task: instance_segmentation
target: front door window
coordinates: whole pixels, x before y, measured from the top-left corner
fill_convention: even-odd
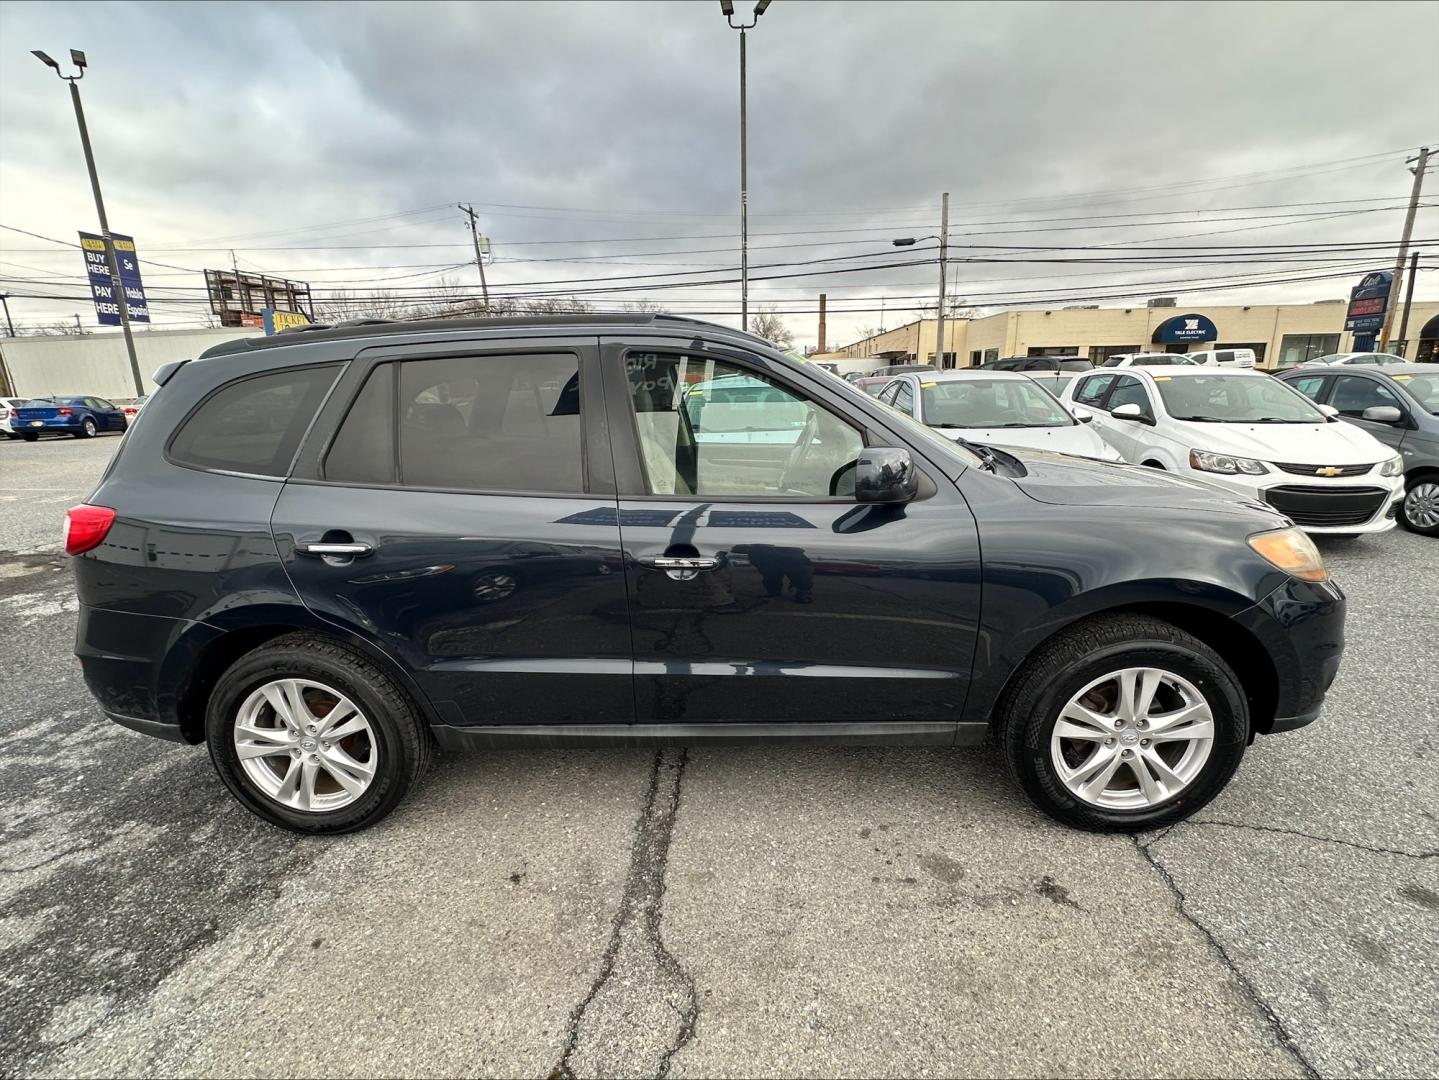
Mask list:
[[[626,370],[648,490],[651,495],[693,495],[707,497],[770,497],[821,498],[853,496],[854,466],[864,443],[856,428],[767,376],[712,357],[639,352],[628,357]]]

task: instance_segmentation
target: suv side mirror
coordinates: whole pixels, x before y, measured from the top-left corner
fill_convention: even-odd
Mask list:
[[[873,447],[862,450],[856,462],[855,493],[858,502],[895,504],[911,501],[917,496],[919,488],[918,473],[908,449],[889,447]]]
[[[1153,425],[1155,421],[1144,415],[1142,407],[1135,403],[1127,403],[1116,407],[1110,414],[1116,419]]]
[[[1402,416],[1401,412],[1396,406],[1372,406],[1364,409],[1361,415],[1363,419],[1374,422],[1390,424],[1400,423]]]

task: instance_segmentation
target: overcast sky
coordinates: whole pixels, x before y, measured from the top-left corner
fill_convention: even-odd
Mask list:
[[[713,0],[678,3],[35,3],[8,0],[0,10],[0,223],[69,242],[97,224],[66,91],[27,51],[85,49],[91,66],[82,86],[112,228],[135,236],[158,323],[200,323],[198,267],[230,265],[232,247],[241,268],[358,288],[416,289],[446,280],[474,287],[468,237],[455,202],[474,202],[495,251],[488,279],[497,293],[644,286],[631,292],[587,293],[603,307],[641,298],[737,324],[737,285],[675,291],[656,287],[676,274],[722,279],[737,265],[738,41]],[[855,272],[855,264],[933,260],[934,252],[891,250],[888,238],[936,232],[940,191],[950,191],[954,255],[1012,260],[954,266],[957,292],[993,310],[1043,296],[1054,305],[1125,290],[1180,295],[1187,306],[1343,296],[1363,269],[1392,262],[1392,249],[1294,261],[1236,261],[1056,265],[1021,260],[1093,255],[978,247],[1164,244],[1299,244],[1396,239],[1410,185],[1404,149],[1439,142],[1439,4],[826,3],[776,0],[749,37],[751,301],[796,310],[829,293],[832,345],[868,326],[899,326],[936,286],[934,263]],[[0,253],[4,291],[86,294],[80,251],[4,230]],[[95,316],[87,301],[14,298],[17,324]],[[1346,259],[1345,278],[1213,292],[1199,285],[1323,273]],[[813,314],[788,317],[800,345],[815,341]],[[1439,209],[1425,209],[1415,235],[1439,238]],[[759,267],[858,254],[869,258],[819,266]],[[1437,272],[1420,278],[1419,296],[1439,296]],[[840,267],[841,274],[752,280]],[[628,277],[607,285],[531,284]]]

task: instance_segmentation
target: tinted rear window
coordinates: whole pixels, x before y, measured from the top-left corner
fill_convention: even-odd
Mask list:
[[[338,364],[280,371],[232,382],[211,395],[187,419],[170,442],[169,457],[178,464],[270,476],[286,476],[304,434],[339,371]]]

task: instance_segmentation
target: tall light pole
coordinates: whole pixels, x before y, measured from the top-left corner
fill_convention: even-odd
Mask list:
[[[85,55],[81,50],[70,49],[70,57],[79,74],[65,77],[56,61],[41,50],[32,50],[33,55],[50,68],[63,80],[68,82],[104,243],[113,292],[115,296],[136,394],[144,395],[146,390],[140,370],[129,318],[128,303],[120,277],[113,239],[109,227],[77,83],[83,78],[87,64]]]
[[[907,247],[915,245],[919,240],[939,240],[939,261],[940,274],[938,296],[936,353],[936,367],[941,369],[945,368],[945,310],[947,285],[948,207],[948,193],[944,192],[942,198],[941,233],[924,236],[897,238],[890,241],[894,247]],[[916,362],[923,362],[918,355],[918,344],[917,344]]]
[[[740,68],[740,188],[741,252],[741,301],[742,329],[748,331],[747,232],[747,117],[746,84],[746,31],[755,27],[759,18],[770,5],[771,0],[758,0],[753,10],[752,21],[745,23],[735,24],[733,0],[720,0],[721,9],[730,27],[740,31],[739,50]]]

